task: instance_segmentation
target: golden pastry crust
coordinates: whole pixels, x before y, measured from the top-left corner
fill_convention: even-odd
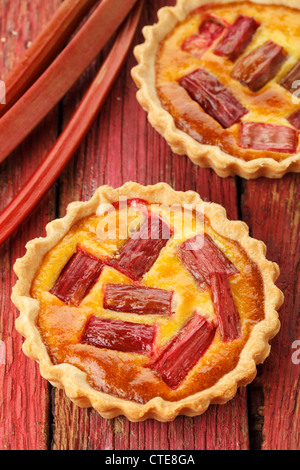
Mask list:
[[[132,70],[132,76],[139,89],[137,93],[137,99],[148,115],[148,119],[151,124],[165,139],[175,154],[186,155],[196,164],[205,168],[211,168],[221,177],[225,177],[237,175],[247,179],[254,179],[259,177],[282,178],[287,172],[300,172],[300,153],[286,157],[279,161],[269,157],[261,157],[247,161],[224,152],[221,148],[215,145],[201,144],[189,135],[176,127],[173,117],[162,105],[157,93],[156,84],[155,63],[160,44],[172,31],[177,24],[185,20],[191,11],[199,7],[209,5],[232,3],[239,3],[238,0],[215,0],[210,1],[204,0],[178,0],[175,7],[164,7],[158,11],[158,22],[151,26],[144,27],[143,32],[145,42],[137,46],[134,51],[138,64]],[[293,8],[299,9],[299,2],[295,0],[250,0],[250,3],[268,5],[281,5]]]
[[[277,312],[283,301],[283,293],[274,285],[279,273],[278,265],[266,259],[266,248],[263,242],[251,238],[246,224],[240,221],[228,221],[224,208],[216,204],[203,202],[197,193],[191,191],[185,192],[177,192],[163,182],[152,186],[144,186],[130,182],[117,189],[106,186],[100,187],[88,202],[74,202],[68,206],[66,216],[53,221],[46,226],[46,238],[38,238],[29,242],[26,246],[27,251],[24,257],[16,261],[14,269],[18,279],[12,293],[12,300],[21,313],[16,322],[16,328],[25,338],[22,349],[26,355],[39,363],[41,375],[56,387],[64,389],[68,397],[77,405],[83,407],[93,407],[103,418],[112,418],[119,415],[125,415],[130,421],[140,421],[151,418],[163,421],[171,421],[179,414],[194,416],[203,413],[210,404],[222,404],[233,398],[238,387],[246,385],[253,380],[256,374],[256,364],[263,362],[270,352],[269,342],[278,332],[280,325]],[[110,204],[118,201],[120,196],[145,199],[150,203],[173,204],[191,204],[193,208],[202,203],[205,215],[210,221],[211,225],[219,234],[239,243],[252,261],[256,264],[262,277],[265,303],[265,318],[254,326],[239,358],[238,365],[210,388],[173,403],[157,397],[143,404],[127,400],[98,391],[90,386],[85,373],[73,365],[52,363],[35,322],[39,313],[39,302],[31,296],[31,286],[37,272],[45,256],[66,234],[74,224],[83,217],[95,214],[100,202]]]

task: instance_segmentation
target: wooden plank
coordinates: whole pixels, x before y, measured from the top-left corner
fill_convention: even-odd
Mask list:
[[[149,450],[238,449],[259,448],[266,449],[299,449],[299,401],[297,395],[299,380],[299,364],[292,363],[293,343],[299,337],[299,292],[299,282],[296,275],[299,264],[299,195],[297,175],[289,175],[278,181],[261,179],[251,182],[242,181],[236,178],[220,179],[212,171],[198,168],[185,157],[176,156],[147,122],[146,115],[136,102],[134,85],[130,77],[130,69],[135,63],[132,52],[111,94],[90,133],[65,171],[58,184],[60,198],[57,202],[56,186],[50,191],[30,218],[10,240],[0,248],[1,263],[0,338],[6,346],[6,364],[0,365],[0,449],[133,449]],[[131,423],[124,417],[108,420],[102,419],[95,411],[79,409],[70,402],[62,391],[52,389],[53,437],[49,443],[49,429],[52,424],[49,406],[49,385],[40,377],[38,366],[21,352],[22,339],[13,328],[17,313],[10,301],[10,290],[15,281],[12,267],[16,258],[23,255],[26,241],[44,233],[45,223],[58,215],[63,215],[67,204],[76,199],[87,200],[100,184],[109,184],[116,187],[129,180],[147,184],[165,181],[178,190],[197,190],[203,199],[223,204],[231,220],[241,217],[249,224],[253,236],[265,241],[268,247],[268,257],[280,264],[281,272],[278,284],[287,297],[280,313],[282,328],[280,333],[272,342],[272,354],[260,368],[257,379],[247,388],[250,418],[250,441],[249,445],[247,397],[246,390],[242,388],[232,401],[222,406],[212,406],[204,415],[195,418],[179,417],[172,423],[162,423],[152,420],[141,423]],[[18,0],[4,0],[0,6],[0,63],[4,72],[9,70],[57,7],[60,0],[40,0],[33,2]],[[57,134],[59,118],[57,108],[8,160],[1,165],[0,180],[0,209],[10,200],[50,147]],[[63,124],[67,121],[101,62],[100,57],[67,96],[63,104]],[[141,25],[154,23],[158,7],[175,1],[154,0],[145,9]],[[243,189],[242,206],[239,212],[239,189]],[[135,43],[142,42],[142,37],[139,31]],[[55,209],[59,201],[59,214]]]
[[[236,219],[238,215],[238,196],[235,178],[223,180],[219,178],[210,170],[204,170],[195,166],[185,157],[174,155],[164,141],[152,128],[147,121],[146,115],[136,101],[136,88],[130,76],[130,71],[135,62],[132,51],[102,111],[86,139],[71,162],[65,170],[60,180],[60,215],[64,215],[67,204],[73,200],[85,200],[91,197],[97,187],[105,183],[116,188],[127,181],[132,180],[144,184],[153,184],[164,180],[177,190],[196,190],[204,199],[220,203],[226,207],[229,217]],[[246,391],[241,390],[235,399],[225,406],[213,406],[205,415],[196,418],[178,417],[173,423],[162,423],[152,420],[140,423],[130,423],[126,418],[122,417],[107,421],[99,417],[95,411],[78,409],[72,405],[62,392],[54,391],[55,399],[53,408],[54,428],[52,448],[57,449],[107,449],[191,450],[196,449],[247,449],[249,444],[248,435]],[[64,123],[68,119],[97,66],[95,63],[64,100]],[[167,4],[174,5],[174,1],[155,0],[145,8],[139,31],[143,25],[153,23],[156,19],[157,8]],[[143,40],[140,31],[134,43],[139,43]]]
[[[279,264],[281,271],[277,284],[285,296],[285,301],[280,311],[281,331],[272,342],[271,355],[259,369],[259,376],[249,388],[251,407],[250,419],[252,435],[252,447],[268,450],[299,450],[300,446],[299,430],[300,422],[299,388],[300,374],[300,368],[299,363],[293,363],[292,359],[294,351],[293,342],[300,339],[300,294],[299,271],[300,255],[299,244],[300,220],[299,175],[285,175],[281,181],[261,179],[245,184],[242,200],[242,212],[243,218],[250,226],[252,236],[263,240],[268,248],[267,257]]]
[[[14,328],[14,322],[18,313],[10,301],[11,286],[16,282],[12,267],[16,258],[23,256],[27,241],[44,233],[45,224],[55,216],[56,189],[53,188],[28,220],[0,249],[1,276],[0,285],[0,313],[0,339],[4,343],[6,351],[5,364],[0,366],[0,449],[12,450],[35,449],[46,449],[48,445],[49,431],[49,394],[47,382],[41,378],[37,364],[25,357],[21,350],[22,338]],[[0,59],[2,78],[33,40],[60,3],[60,0],[40,0],[36,2],[26,2],[19,0],[1,2],[0,11],[1,22],[0,41],[1,48]],[[58,121],[57,110],[54,110],[26,141],[0,166],[0,210],[9,202],[43,157],[56,138]]]

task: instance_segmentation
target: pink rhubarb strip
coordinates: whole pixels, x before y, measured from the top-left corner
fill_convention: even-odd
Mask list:
[[[122,312],[135,313],[135,314],[144,315],[144,314],[151,315],[171,314],[171,306],[173,294],[173,291],[134,285],[112,284],[107,284],[104,289],[103,307],[106,309]]]
[[[183,42],[181,47],[184,51],[188,52],[199,60],[206,51],[216,40],[223,32],[228,23],[222,20],[214,15],[207,15],[201,25],[199,29],[199,34],[195,34],[189,37]]]
[[[189,372],[197,363],[204,354],[214,339],[215,333],[215,326],[199,314],[194,314],[193,316],[176,337],[168,343],[151,366],[154,370],[160,374],[162,378],[170,388],[176,389],[186,377]]]
[[[240,120],[248,111],[242,106],[229,89],[224,86],[214,75],[204,69],[200,68],[180,79],[180,84],[189,94],[193,100],[197,101],[204,111],[217,121],[224,128],[228,128]]]
[[[255,122],[245,122],[241,124],[239,134],[239,144],[242,148],[258,150],[293,154],[296,153],[298,145],[298,134],[294,128],[277,125]]]
[[[121,248],[118,257],[111,260],[109,263],[114,268],[119,270],[129,277],[134,280],[141,280],[145,273],[148,272],[158,257],[162,248],[166,245],[172,234],[172,230],[170,228],[160,217],[153,214],[150,214],[142,224],[140,228]]]
[[[256,92],[265,86],[268,82],[274,78],[283,63],[287,59],[287,54],[282,47],[271,41],[267,41],[266,43],[252,51],[240,60],[235,67],[232,73],[232,77],[237,80],[243,85],[248,87],[251,91]]]
[[[241,323],[239,314],[233,298],[229,279],[227,275],[222,273],[216,273],[211,276],[211,290],[214,307],[218,320],[218,324],[222,339],[225,342],[234,340],[240,337],[241,333]]]
[[[177,254],[186,268],[200,285],[202,287],[207,287],[210,283],[210,275],[216,272],[223,273],[229,276],[236,274],[238,270],[217,246],[208,234],[200,234],[187,240],[179,245]]]
[[[214,53],[217,55],[222,56],[227,58],[233,62],[243,53],[246,48],[250,43],[256,31],[260,25],[254,18],[248,17],[241,14],[236,20],[227,30],[223,37],[214,50]]]
[[[50,292],[65,303],[71,305],[78,306],[90,291],[97,281],[104,266],[104,263],[99,259],[91,255],[80,248],[77,248],[77,251],[71,258],[63,269],[59,277]]]
[[[105,319],[94,316],[92,316],[89,320],[83,335],[81,342],[88,345],[117,351],[144,354],[148,354],[152,351],[157,326],[153,325],[127,322],[118,320]]]
[[[299,131],[300,131],[300,109],[289,116],[288,121]]]
[[[292,94],[299,90],[300,72],[300,59],[296,64],[281,81],[280,84],[285,88]]]

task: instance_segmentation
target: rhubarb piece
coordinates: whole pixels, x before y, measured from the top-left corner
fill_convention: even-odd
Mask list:
[[[180,81],[180,83],[194,100],[198,102],[205,112],[206,112],[217,121],[225,128],[229,127],[240,120],[240,118],[248,112],[238,101],[226,87],[214,76],[205,70],[201,68],[183,77]]]
[[[223,342],[233,341],[241,336],[241,320],[235,303],[233,298],[229,279],[227,275],[222,273],[214,273],[211,277],[211,290],[213,302],[218,321],[218,325]]]
[[[236,20],[227,30],[224,36],[221,40],[217,45],[214,51],[215,54],[227,58],[233,62],[242,54],[251,41],[253,36],[260,25],[255,19],[247,16],[240,15]]]
[[[110,265],[124,273],[127,276],[134,280],[140,280],[143,276],[152,266],[158,257],[161,250],[166,244],[171,235],[171,228],[158,216],[151,213],[142,224],[139,230],[121,247],[118,258],[115,258],[110,261]]]
[[[290,93],[294,93],[299,89],[300,79],[300,59],[295,66],[291,69],[285,77],[281,80],[280,85],[287,89]]]
[[[63,269],[59,277],[50,292],[68,305],[78,306],[90,291],[98,279],[103,268],[104,264],[101,260],[93,256],[78,247],[77,251],[71,258]]]
[[[275,152],[292,154],[296,153],[298,144],[298,133],[290,127],[256,122],[245,122],[241,124],[239,135],[239,144],[242,148]]]
[[[196,34],[189,37],[184,41],[181,47],[184,51],[188,52],[196,58],[200,59],[205,52],[222,33],[226,25],[221,19],[214,15],[207,15],[207,16],[202,23],[199,29],[199,34]]]
[[[89,321],[83,335],[81,342],[95,347],[126,352],[144,354],[148,354],[151,352],[153,345],[157,326],[153,325],[127,322],[118,320],[105,319],[94,316],[92,316]]]
[[[184,51],[189,53],[198,59],[200,59],[208,48],[210,44],[206,37],[196,34],[190,36],[183,42],[181,47]]]
[[[289,116],[288,120],[299,132],[300,130],[300,109],[299,109],[290,116]]]
[[[208,234],[200,234],[187,240],[178,246],[178,255],[185,267],[192,275],[201,287],[207,287],[210,283],[210,275],[216,272],[225,274],[229,276],[236,274],[238,271],[236,268],[216,245]]]
[[[144,314],[171,314],[171,306],[173,291],[134,285],[110,284],[106,284],[104,291],[103,308],[121,312],[125,312],[143,315]]]
[[[270,80],[274,78],[283,63],[287,59],[287,54],[282,47],[271,41],[268,41],[248,54],[239,61],[232,72],[232,77],[237,80],[243,85],[248,87],[251,91],[256,92],[266,85]]]
[[[154,370],[158,372],[169,387],[175,389],[179,386],[189,372],[197,363],[204,354],[214,339],[215,333],[215,329],[214,325],[198,314],[194,314],[191,319],[174,339],[169,342],[155,361],[151,366]]]

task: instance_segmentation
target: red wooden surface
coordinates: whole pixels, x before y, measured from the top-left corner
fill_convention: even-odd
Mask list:
[[[212,449],[222,450],[241,449],[259,449],[272,450],[300,448],[299,428],[300,424],[299,393],[300,365],[292,362],[293,342],[299,338],[299,254],[300,202],[297,175],[288,175],[278,181],[262,179],[250,182],[237,178],[220,179],[210,170],[196,167],[185,157],[173,154],[162,138],[152,129],[135,98],[136,88],[130,76],[130,70],[135,63],[131,50],[125,65],[93,127],[54,187],[50,190],[29,218],[0,249],[1,278],[0,283],[0,338],[6,349],[6,363],[0,366],[0,449],[22,450],[27,449],[123,449],[177,450]],[[223,204],[232,219],[240,218],[248,223],[252,235],[263,240],[268,245],[268,257],[281,265],[281,275],[277,285],[285,292],[286,300],[280,312],[282,327],[280,333],[272,342],[272,352],[266,362],[258,368],[258,377],[245,389],[240,389],[236,397],[226,405],[211,407],[204,415],[195,418],[181,417],[170,423],[161,423],[151,420],[141,423],[131,423],[124,417],[107,420],[103,419],[93,410],[79,409],[66,398],[63,392],[52,388],[39,374],[38,366],[21,352],[22,339],[14,328],[14,321],[18,313],[10,300],[11,287],[15,281],[12,267],[16,258],[24,255],[26,241],[43,234],[47,221],[64,214],[68,203],[77,199],[88,200],[99,185],[108,184],[116,187],[129,180],[150,184],[164,180],[177,190],[197,190],[203,199]],[[0,210],[6,205],[44,156],[71,115],[103,59],[103,53],[91,66],[61,102],[26,140],[0,167]],[[0,0],[0,78],[2,79],[49,19],[61,0]],[[174,0],[147,0],[134,44],[142,42],[141,27],[156,21],[156,12],[162,5],[174,5]]]

